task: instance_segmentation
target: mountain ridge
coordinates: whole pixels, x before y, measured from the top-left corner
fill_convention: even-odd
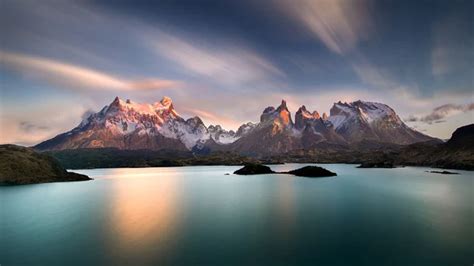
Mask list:
[[[241,125],[237,131],[223,129],[220,125],[211,125],[207,127],[198,116],[185,119],[175,110],[172,99],[165,96],[159,101],[152,103],[136,103],[130,100],[123,100],[118,97],[99,111],[88,116],[75,128],[38,144],[34,148],[41,151],[86,148],[93,148],[146,149],[157,150],[164,149],[187,150],[195,152],[214,150],[226,150],[239,152],[245,154],[274,154],[295,150],[336,145],[348,145],[366,140],[404,145],[436,139],[412,129],[405,125],[392,108],[381,103],[358,101],[347,103],[337,102],[332,106],[329,117],[325,112],[322,116],[317,111],[309,112],[303,104],[296,113],[294,122],[285,100],[276,108],[272,106],[265,108],[261,114],[259,123],[248,122]]]

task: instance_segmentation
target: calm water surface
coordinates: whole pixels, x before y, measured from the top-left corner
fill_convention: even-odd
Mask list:
[[[0,187],[0,262],[1,266],[30,264],[35,265],[96,265],[100,264],[129,265],[327,265],[470,265],[474,264],[473,201],[473,172],[458,171],[461,175],[444,175],[425,173],[426,168],[370,169],[356,169],[354,165],[340,165],[331,164],[323,166],[338,173],[337,177],[313,179],[283,175],[269,175],[247,176],[225,175],[239,168],[228,166],[202,166],[169,168],[113,169],[80,170],[96,180],[85,182],[56,183],[10,187]],[[287,164],[272,167],[276,171],[288,170],[303,166]]]

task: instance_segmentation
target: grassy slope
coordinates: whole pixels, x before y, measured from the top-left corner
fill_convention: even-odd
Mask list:
[[[14,185],[15,184],[27,184],[62,181],[70,181],[91,180],[87,176],[68,172],[61,166],[57,160],[50,156],[45,154],[40,154],[29,148],[8,144],[6,145],[0,145],[0,184]]]

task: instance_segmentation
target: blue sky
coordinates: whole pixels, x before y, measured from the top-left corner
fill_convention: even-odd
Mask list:
[[[334,102],[359,100],[376,101],[388,104],[411,126],[432,136],[447,138],[456,127],[474,122],[473,101],[474,48],[473,1],[394,1],[344,0],[185,1],[21,1],[6,0],[1,2],[0,15],[1,46],[0,51],[1,104],[0,111],[1,133],[0,142],[31,145],[76,126],[84,113],[100,109],[118,96],[140,102],[154,102],[166,95],[172,98],[178,111],[185,117],[199,115],[208,125],[217,123],[234,130],[245,121],[257,121],[261,112],[266,106],[278,104],[284,97],[293,113],[304,103],[311,110],[327,113]]]

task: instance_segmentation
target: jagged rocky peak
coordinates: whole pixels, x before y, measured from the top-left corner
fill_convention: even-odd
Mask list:
[[[121,109],[125,103],[125,102],[121,100],[117,95],[112,102],[108,105],[107,112],[112,111],[117,111]]]
[[[172,100],[168,97],[164,97],[159,101],[152,104],[146,103],[136,103],[130,100],[123,101],[117,96],[111,104],[105,107],[99,112],[92,114],[81,122],[79,126],[37,146],[43,150],[54,149],[83,148],[100,147],[115,147],[123,149],[167,149],[171,148],[180,149],[186,148],[190,150],[198,143],[209,139],[209,134],[207,128],[199,117],[195,117],[185,120],[178,115],[173,106]]]
[[[174,109],[173,104],[173,103],[172,99],[166,96],[164,96],[161,100],[156,102],[152,104],[156,109],[160,110],[160,109],[164,110],[169,109]]]
[[[317,120],[321,118],[319,113],[316,111],[310,112],[306,109],[305,104],[298,109],[298,110],[295,115],[295,127],[298,129],[303,129],[307,123],[308,121],[312,121]]]
[[[261,116],[260,117],[260,122],[262,123],[267,121],[270,120],[275,112],[275,108],[272,106],[268,106],[270,107],[265,108]]]
[[[320,118],[320,114],[316,111],[314,111],[311,115],[313,118],[318,119]]]
[[[255,129],[258,124],[250,122],[248,122],[246,123],[241,125],[238,129],[236,133],[237,138],[238,137],[241,137],[246,135]]]
[[[123,101],[117,96],[116,96],[110,105],[112,106],[113,105],[121,105],[119,104]]]
[[[100,113],[106,113],[107,117],[116,116],[134,115],[135,116],[147,116],[155,117],[162,122],[161,120],[165,121],[168,119],[180,119],[179,114],[175,111],[173,106],[172,101],[169,97],[165,97],[160,101],[156,102],[152,104],[144,103],[138,103],[134,102],[129,99],[124,101],[118,97],[115,97],[111,104],[105,107]]]
[[[285,111],[288,111],[286,100],[282,99],[281,103],[279,107],[276,109],[280,112]]]
[[[162,106],[168,107],[172,106],[172,99],[170,97],[164,96],[161,100],[160,102]]]
[[[312,112],[312,113],[307,110],[304,104],[298,111],[300,111],[304,117],[310,118],[313,119],[319,119],[320,117],[320,115],[316,110]]]
[[[193,116],[195,117],[192,117],[186,120],[186,124],[187,124],[194,127],[202,126],[206,127],[205,126],[201,118],[197,116]]]
[[[222,127],[219,125],[212,125],[212,124],[208,126],[208,130],[211,131],[218,131],[222,130]]]
[[[234,142],[237,138],[236,133],[232,130],[226,131],[228,130],[223,129],[220,125],[209,125],[208,128],[209,133],[212,139],[216,142],[222,144],[226,144]]]
[[[260,118],[260,122],[265,124],[270,123],[282,129],[288,126],[292,126],[293,124],[291,117],[291,113],[289,111],[287,107],[287,103],[283,99],[279,107],[275,109],[275,108],[271,106],[266,108],[265,108]]]
[[[285,126],[292,125],[293,123],[291,118],[291,114],[288,109],[287,106],[287,104],[285,100],[282,100],[281,104],[277,109],[277,110],[279,113],[278,121],[281,126]]]
[[[113,101],[96,113],[88,114],[76,128],[59,135],[36,146],[40,150],[53,150],[83,148],[114,147],[122,149],[165,149],[192,150],[207,143],[215,148],[215,144],[234,144],[227,146],[238,151],[253,152],[257,149],[266,152],[282,152],[302,148],[311,148],[323,141],[340,144],[349,143],[354,143],[364,140],[370,140],[400,144],[407,144],[433,139],[407,127],[390,107],[380,103],[357,101],[349,103],[336,102],[331,109],[329,118],[324,112],[321,118],[317,111],[309,112],[304,105],[299,108],[295,115],[295,124],[293,124],[285,99],[277,108],[271,107],[266,107],[260,118],[260,123],[247,123],[240,126],[237,131],[227,131],[219,125],[206,127],[201,119],[197,116],[184,120],[174,109],[172,99],[164,96],[161,100],[151,104],[145,103],[136,103],[128,99],[124,101],[117,96]]]
[[[223,132],[233,134],[234,134],[236,133],[232,130],[228,130],[228,131],[225,129],[221,127],[223,126],[219,125],[212,125],[212,124],[208,126],[209,133],[210,132]]]
[[[343,103],[340,101],[336,102],[338,103],[334,103],[330,110],[330,116],[338,115],[342,114],[346,112],[349,113],[350,111],[350,107],[347,103]]]
[[[174,108],[173,104],[172,99],[166,96],[164,96],[161,100],[152,104],[152,107],[158,115],[160,115],[164,120],[171,119],[181,119],[180,115],[178,113]]]

